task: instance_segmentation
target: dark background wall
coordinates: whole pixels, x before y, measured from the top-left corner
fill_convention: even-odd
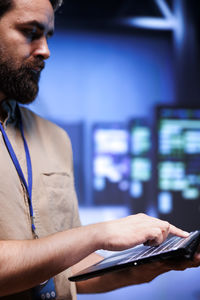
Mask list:
[[[83,123],[82,133],[84,134],[84,146],[74,145],[75,162],[82,157],[85,171],[85,188],[84,195],[85,199],[79,199],[86,204],[92,204],[91,193],[91,182],[92,178],[91,171],[92,148],[91,147],[91,132],[93,123],[98,122],[125,122],[134,117],[143,117],[148,118],[152,123],[154,116],[154,105],[160,103],[175,103],[174,70],[171,40],[169,34],[154,34],[151,38],[146,34],[135,36],[128,34],[123,35],[111,32],[107,32],[69,31],[58,31],[50,43],[52,57],[47,64],[47,67],[42,76],[39,97],[32,107],[42,115],[59,123],[64,126],[73,123]]]

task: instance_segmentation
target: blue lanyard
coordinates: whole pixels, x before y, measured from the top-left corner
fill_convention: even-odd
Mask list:
[[[4,141],[11,158],[19,176],[23,184],[26,189],[28,197],[29,209],[31,220],[31,224],[33,233],[37,236],[35,230],[36,232],[36,229],[34,223],[34,216],[32,202],[32,167],[29,149],[25,138],[22,121],[20,111],[18,107],[19,117],[19,125],[21,133],[22,138],[23,140],[26,157],[27,168],[28,178],[28,184],[25,178],[19,162],[13,148],[5,131],[0,121],[0,129],[2,133]]]
[[[28,184],[25,178],[19,162],[13,148],[5,131],[0,121],[0,129],[2,133],[4,141],[11,158],[19,176],[26,189],[28,197],[30,216],[31,216],[31,220],[32,232],[34,233],[35,237],[37,237],[36,230],[34,223],[34,218],[32,202],[32,167],[30,154],[27,142],[26,141],[24,133],[23,125],[20,112],[18,105],[17,107],[19,118],[19,126],[24,145],[25,152],[26,156],[27,169],[28,177]],[[40,299],[55,299],[56,297],[56,292],[53,278],[50,278],[44,285],[42,284],[32,289],[33,297],[33,299],[37,300]]]

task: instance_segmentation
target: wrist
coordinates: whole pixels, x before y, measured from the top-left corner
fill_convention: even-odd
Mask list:
[[[90,225],[90,234],[89,232],[91,239],[91,243],[92,243],[94,247],[94,251],[100,250],[101,249],[105,249],[106,231],[106,227],[105,229],[106,222],[102,222],[104,223],[98,223]]]

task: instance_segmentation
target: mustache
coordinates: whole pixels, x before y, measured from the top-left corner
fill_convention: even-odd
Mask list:
[[[35,58],[34,61],[29,62],[24,65],[25,68],[28,69],[40,69],[41,72],[45,67],[45,62],[42,60],[38,58]]]

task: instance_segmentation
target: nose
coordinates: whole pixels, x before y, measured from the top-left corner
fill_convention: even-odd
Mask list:
[[[43,57],[44,60],[48,59],[50,56],[50,52],[47,41],[46,37],[43,37],[38,40],[37,41],[35,45],[33,54],[34,56],[38,56]]]

